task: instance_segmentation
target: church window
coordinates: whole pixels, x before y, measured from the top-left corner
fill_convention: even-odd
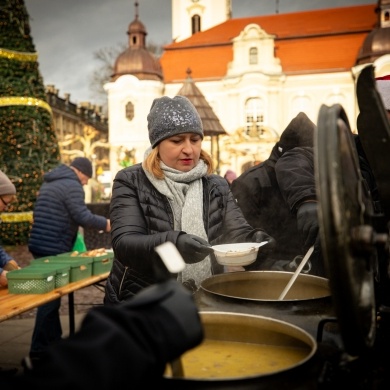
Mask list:
[[[134,117],[134,107],[133,103],[129,102],[126,105],[125,110],[126,118],[130,121],[132,121]]]
[[[251,47],[249,51],[249,63],[250,65],[254,65],[258,63],[258,51],[256,47]]]
[[[201,31],[201,19],[199,15],[195,14],[196,15],[193,15],[191,19],[192,27],[192,34],[194,34]]]
[[[390,27],[390,11],[387,9],[386,9],[382,11],[381,16],[381,27]]]
[[[245,114],[246,118],[245,133],[247,136],[260,138],[263,134],[264,120],[264,107],[263,100],[259,98],[251,98],[246,101],[245,107]]]

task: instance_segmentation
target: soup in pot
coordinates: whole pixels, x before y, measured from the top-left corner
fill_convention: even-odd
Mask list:
[[[188,351],[181,357],[184,373],[184,378],[204,379],[234,378],[255,376],[273,373],[287,369],[301,362],[310,353],[310,348],[284,345],[272,345],[220,340],[205,339],[200,345],[193,349]],[[165,373],[166,378],[172,377],[171,367],[168,364]]]

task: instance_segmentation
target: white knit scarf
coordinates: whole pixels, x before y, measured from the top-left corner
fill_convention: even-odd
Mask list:
[[[161,161],[160,165],[166,177],[161,180],[156,178],[151,173],[144,169],[146,175],[154,187],[162,194],[168,198],[173,210],[174,218],[174,229],[184,231],[187,233],[196,235],[206,240],[208,239],[205,231],[203,217],[203,188],[201,178],[207,174],[207,166],[202,159],[198,163],[190,172],[183,172],[169,167]],[[208,255],[204,260],[194,264],[186,264],[185,268],[178,276],[178,281],[183,282],[189,279],[193,279],[198,288],[203,280],[211,276],[211,262]],[[148,149],[145,154],[145,158],[149,154],[151,149]]]

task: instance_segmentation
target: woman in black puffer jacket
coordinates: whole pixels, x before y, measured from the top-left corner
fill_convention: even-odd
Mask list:
[[[223,272],[223,268],[216,263],[211,245],[238,242],[255,242],[270,241],[266,246],[271,251],[275,243],[272,238],[260,229],[253,229],[247,222],[236,204],[225,179],[217,175],[213,175],[211,158],[201,148],[203,136],[203,130],[201,120],[195,108],[186,97],[177,96],[173,99],[166,97],[155,99],[148,117],[149,136],[152,147],[146,152],[144,162],[121,170],[115,177],[110,208],[110,213],[112,244],[115,255],[113,266],[106,285],[105,303],[115,303],[125,300],[147,286],[156,282],[155,263],[161,261],[155,251],[155,247],[167,241],[174,243],[186,262],[186,267],[177,277],[180,282],[193,291],[197,290],[202,281],[213,274]]]

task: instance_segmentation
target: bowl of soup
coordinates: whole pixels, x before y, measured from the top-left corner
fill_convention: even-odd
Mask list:
[[[217,262],[222,265],[229,266],[244,266],[252,264],[256,259],[258,254],[259,248],[268,243],[266,241],[259,243],[251,242],[226,244],[216,245],[212,246]]]

